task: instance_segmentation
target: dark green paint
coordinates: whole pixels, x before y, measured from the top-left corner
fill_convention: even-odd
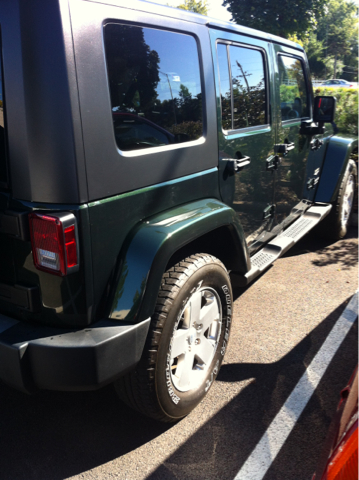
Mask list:
[[[124,254],[130,243],[135,228],[147,218],[165,211],[181,209],[181,205],[203,198],[214,198],[212,208],[217,214],[209,213],[209,207],[196,217],[196,230],[189,228],[185,230],[185,240],[176,235],[173,240],[166,243],[166,255],[170,256],[185,243],[224,224],[229,226],[235,242],[242,248],[243,238],[241,228],[236,219],[229,220],[230,209],[222,204],[218,208],[218,170],[214,168],[207,171],[124,194],[83,205],[65,205],[43,204],[14,200],[7,194],[1,194],[0,198],[2,210],[9,209],[28,212],[37,211],[52,213],[67,211],[74,213],[78,220],[80,244],[80,271],[66,277],[59,277],[35,269],[32,257],[31,242],[0,235],[0,242],[6,243],[2,260],[2,281],[11,285],[18,283],[27,286],[40,286],[42,305],[40,313],[31,313],[5,301],[0,301],[1,312],[21,320],[31,321],[60,326],[65,325],[76,326],[87,325],[100,318],[107,316],[111,304],[110,293],[117,284],[117,295],[121,290],[121,281],[126,289],[126,300],[138,306],[145,287],[144,267],[138,259],[127,264],[129,278],[135,277],[139,283],[131,294],[127,294],[130,283],[123,282],[127,272],[122,275],[119,285],[115,282],[119,272],[118,265],[125,265]],[[157,292],[159,284],[151,280],[151,301],[147,295],[140,312],[149,312],[149,306]],[[151,252],[152,244],[145,239],[142,250]],[[234,253],[240,263],[244,251]],[[245,266],[238,268],[246,271],[247,265],[245,261]],[[159,279],[163,272],[158,270]],[[166,268],[160,261],[161,268]],[[173,212],[165,215],[173,216]]]
[[[118,271],[118,266],[123,256],[122,250],[125,241],[132,230],[141,220],[164,211],[201,198],[219,198],[218,185],[218,170],[214,168],[209,170],[167,182],[91,203],[89,207],[94,283],[94,304],[96,308],[94,315],[98,317],[106,316],[108,312],[109,297],[110,291],[113,287],[114,278]]]
[[[233,210],[216,199],[205,199],[179,206],[144,220],[131,232],[126,251],[121,262],[120,273],[113,299],[110,314],[111,319],[123,320],[127,322],[139,322],[149,317],[153,313],[162,276],[173,253],[192,241],[218,228],[225,226],[231,229],[236,239],[237,251],[232,252],[244,273],[248,270],[249,265],[244,242],[242,229]]]

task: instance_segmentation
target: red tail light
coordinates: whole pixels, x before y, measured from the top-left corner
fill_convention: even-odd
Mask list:
[[[34,263],[36,268],[54,274],[63,276],[78,270],[79,264],[78,238],[76,217],[70,213],[62,213],[54,215],[48,215],[33,213],[29,215],[30,231]]]

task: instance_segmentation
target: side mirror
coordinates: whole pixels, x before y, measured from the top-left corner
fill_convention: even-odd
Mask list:
[[[313,118],[314,122],[322,123],[332,123],[334,120],[336,104],[336,98],[329,96],[319,96],[314,98],[314,105]]]

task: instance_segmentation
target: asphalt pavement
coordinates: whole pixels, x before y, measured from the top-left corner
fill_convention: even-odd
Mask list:
[[[319,240],[312,234],[300,242],[248,288],[235,290],[234,317],[229,348],[217,379],[203,402],[187,417],[174,425],[161,424],[140,416],[120,402],[111,386],[95,392],[72,393],[56,392],[42,392],[29,397],[0,383],[0,480],[124,479],[205,480],[234,480],[317,354],[358,287],[358,241],[356,229],[352,228],[346,239],[333,244]],[[322,450],[329,424],[338,403],[340,391],[350,376],[357,362],[357,321],[339,347],[310,399],[285,442],[264,476],[264,480],[310,480]]]

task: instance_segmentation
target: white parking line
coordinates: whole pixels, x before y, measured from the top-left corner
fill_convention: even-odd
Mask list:
[[[236,476],[234,480],[262,480],[296,423],[319,383],[332,359],[358,316],[358,290],[354,295],[343,313],[333,327],[325,341],[283,406],[272,422],[269,427]]]

